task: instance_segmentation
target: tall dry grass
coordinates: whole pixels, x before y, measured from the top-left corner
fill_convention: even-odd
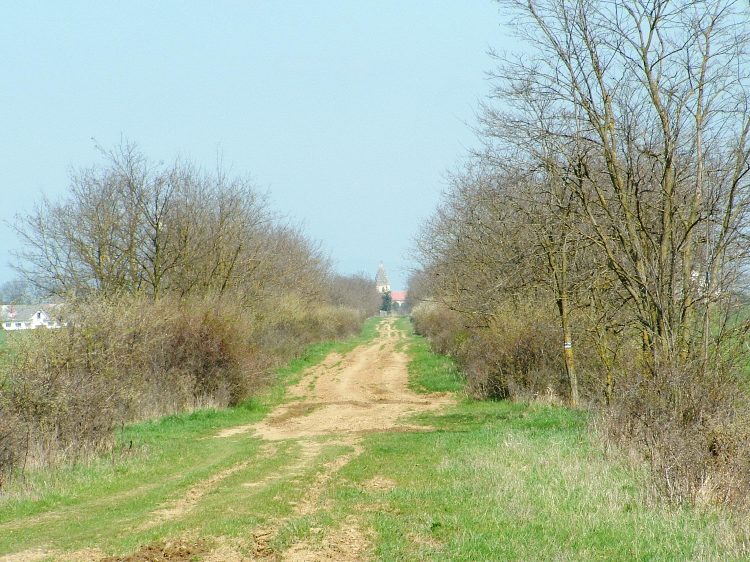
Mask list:
[[[596,419],[598,428],[611,444],[635,458],[646,461],[653,475],[651,484],[658,495],[678,504],[722,504],[750,508],[750,401],[735,370],[719,363],[707,372],[689,363],[681,365],[661,365],[657,376],[644,376],[637,371],[626,373],[618,399]]]

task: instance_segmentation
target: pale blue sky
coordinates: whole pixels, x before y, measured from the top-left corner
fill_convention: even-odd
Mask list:
[[[490,89],[484,73],[493,66],[486,50],[507,47],[508,38],[498,6],[490,0],[206,1],[22,2],[5,5],[0,24],[0,221],[29,210],[42,193],[54,199],[66,192],[70,167],[88,166],[98,161],[92,138],[108,148],[124,137],[137,143],[150,158],[168,160],[180,155],[212,168],[219,152],[233,173],[252,176],[260,189],[269,191],[274,209],[304,224],[307,233],[320,241],[340,272],[375,274],[382,259],[395,289],[405,288],[411,239],[437,202],[444,185],[444,174],[476,143],[471,129],[478,102]],[[14,235],[4,223],[0,228],[0,283],[12,277],[10,250],[18,246]]]

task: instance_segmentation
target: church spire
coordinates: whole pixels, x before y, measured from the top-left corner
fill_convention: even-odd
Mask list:
[[[379,293],[383,293],[390,292],[390,286],[389,281],[387,277],[383,263],[381,262],[379,266],[375,281],[376,289]]]

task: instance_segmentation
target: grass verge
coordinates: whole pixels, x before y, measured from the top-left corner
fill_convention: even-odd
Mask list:
[[[410,357],[408,368],[409,376],[409,387],[416,392],[424,393],[435,392],[459,392],[463,390],[465,385],[465,378],[456,365],[454,360],[449,357],[432,353],[428,341],[424,338],[416,336],[411,323],[407,317],[401,317],[396,322],[396,327],[406,334],[407,338],[401,348],[407,352]]]
[[[747,560],[748,525],[739,515],[711,508],[701,510],[655,505],[645,494],[644,475],[607,456],[589,439],[587,414],[560,407],[508,402],[481,402],[465,399],[444,412],[419,416],[418,421],[436,429],[428,432],[370,434],[364,441],[364,452],[341,470],[328,495],[329,509],[318,515],[316,523],[336,526],[355,517],[370,534],[374,558],[382,560]],[[411,333],[406,348],[411,357],[410,372],[414,388],[437,392],[458,384],[452,363],[425,350],[425,341]]]
[[[315,475],[315,467],[300,470],[292,482],[281,477],[286,469],[298,462],[304,453],[296,443],[283,444],[270,452],[259,439],[247,434],[219,439],[213,438],[220,429],[258,422],[283,399],[287,386],[299,380],[305,369],[318,363],[332,352],[345,353],[375,337],[378,318],[366,320],[361,335],[346,340],[312,345],[300,357],[278,370],[277,382],[263,394],[236,407],[221,410],[207,409],[126,426],[119,431],[116,444],[110,455],[100,455],[88,462],[54,470],[28,471],[23,481],[16,481],[0,495],[0,555],[31,549],[54,552],[82,549],[94,544],[105,552],[127,552],[140,545],[187,533],[199,536],[235,536],[286,513]],[[179,505],[180,498],[195,497],[200,492],[201,508],[172,519],[154,517],[164,506]],[[227,474],[202,493],[199,485],[215,474]],[[265,481],[270,484],[256,489],[242,487],[241,482]]]
[[[101,457],[93,463],[52,474],[37,474],[36,497],[6,497],[0,504],[0,554],[28,549],[75,550],[95,544],[107,553],[120,553],[172,537],[196,537],[197,542],[218,538],[246,540],[264,528],[277,530],[266,555],[272,557],[299,541],[321,545],[337,531],[355,523],[369,544],[369,553],[378,560],[747,560],[749,539],[748,524],[739,515],[708,507],[700,511],[653,504],[642,486],[644,475],[607,456],[589,437],[587,414],[549,405],[502,402],[477,402],[462,397],[454,406],[414,419],[431,430],[373,433],[361,438],[362,452],[327,480],[316,510],[301,513],[294,510],[326,466],[352,451],[348,445],[322,437],[316,443],[321,449],[315,461],[305,464],[304,444],[296,440],[267,444],[247,434],[214,440],[217,429],[255,422],[284,397],[284,385],[297,381],[301,373],[333,351],[344,353],[376,333],[373,319],[359,338],[342,343],[311,347],[303,357],[280,371],[280,383],[267,395],[227,411],[206,410],[123,428],[114,460]],[[460,386],[461,380],[452,363],[429,353],[422,338],[409,334],[402,348],[411,356],[410,375],[413,388],[432,393]],[[154,514],[177,499],[194,497],[211,477],[215,479],[193,507],[176,518],[160,520]]]

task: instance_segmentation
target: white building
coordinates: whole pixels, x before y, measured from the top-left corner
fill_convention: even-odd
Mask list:
[[[54,329],[62,327],[64,324],[60,321],[59,314],[61,305],[57,304],[45,304],[41,305],[4,305],[0,306],[0,320],[2,323],[2,328],[8,331],[34,329],[42,327]]]

